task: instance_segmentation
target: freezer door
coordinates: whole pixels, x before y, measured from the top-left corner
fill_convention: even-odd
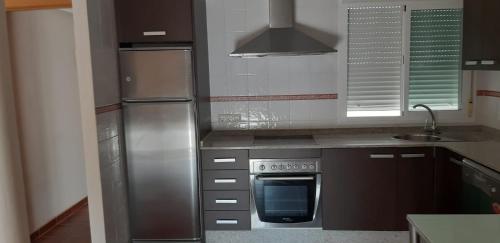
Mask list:
[[[193,99],[192,50],[190,48],[178,48],[176,49],[124,49],[120,50],[120,64],[122,95],[122,100],[161,100],[184,99]]]
[[[129,185],[129,191],[131,226],[132,238],[138,240],[194,240],[200,238],[200,228],[197,153],[195,124],[193,102],[169,102],[167,103],[136,103],[124,105],[124,119]]]

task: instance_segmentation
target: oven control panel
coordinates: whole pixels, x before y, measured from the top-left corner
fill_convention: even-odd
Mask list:
[[[275,173],[320,173],[320,158],[312,158],[310,159],[250,159],[250,171],[252,174]]]

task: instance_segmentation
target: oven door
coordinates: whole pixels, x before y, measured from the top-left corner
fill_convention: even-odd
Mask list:
[[[312,174],[305,174],[301,175],[253,175],[252,181],[254,205],[260,221],[264,223],[285,224],[310,222],[314,221],[318,207],[320,191],[321,179],[320,175]]]

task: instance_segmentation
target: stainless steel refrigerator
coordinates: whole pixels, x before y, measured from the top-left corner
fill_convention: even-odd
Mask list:
[[[199,241],[201,237],[198,176],[197,147],[196,106],[194,92],[192,53],[191,48],[172,48],[168,49],[120,49],[120,65],[124,118],[125,142],[128,176],[131,231],[133,242],[157,241],[161,242],[192,241]]]

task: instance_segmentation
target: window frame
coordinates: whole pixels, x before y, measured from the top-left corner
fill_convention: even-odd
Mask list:
[[[338,107],[337,111],[338,123],[341,126],[353,126],[369,124],[375,126],[389,124],[419,124],[426,119],[428,115],[426,111],[416,110],[409,111],[408,107],[410,46],[411,22],[411,10],[426,9],[463,8],[463,0],[443,0],[425,1],[403,0],[389,1],[385,0],[377,1],[370,1],[366,0],[352,1],[345,0],[339,4],[338,13],[338,30],[344,38],[340,38],[338,44],[338,94]],[[403,24],[402,28],[403,36],[403,55],[401,93],[401,116],[383,116],[351,117],[347,117],[348,73],[348,12],[349,8],[370,7],[376,6],[406,6],[406,10],[403,14]],[[460,123],[469,124],[474,122],[476,114],[468,115],[467,109],[463,109],[469,98],[470,88],[470,81],[473,74],[469,71],[462,71],[462,78],[459,93],[460,98],[458,110],[438,110],[435,112],[442,123]]]
[[[404,54],[404,63],[407,64],[402,66],[405,70],[405,75],[403,80],[405,88],[403,94],[404,98],[402,104],[404,108],[403,110],[403,114],[414,112],[421,112],[426,110],[411,110],[409,106],[410,77],[410,54],[411,48],[410,44],[411,36],[411,14],[413,10],[420,10],[443,9],[451,9],[462,8],[462,6],[455,3],[445,2],[439,2],[430,4],[426,3],[414,3],[406,5],[406,11],[403,18],[404,20],[404,24],[408,30],[403,37],[404,42],[407,43],[407,48],[403,50]],[[463,81],[459,86],[458,92],[459,96],[458,105],[457,110],[438,110],[441,111],[445,111],[452,112],[461,111],[463,107],[463,100],[459,98],[463,91]],[[459,76],[459,83],[461,79],[462,81],[464,75],[462,70]],[[461,63],[461,56],[460,61]]]

